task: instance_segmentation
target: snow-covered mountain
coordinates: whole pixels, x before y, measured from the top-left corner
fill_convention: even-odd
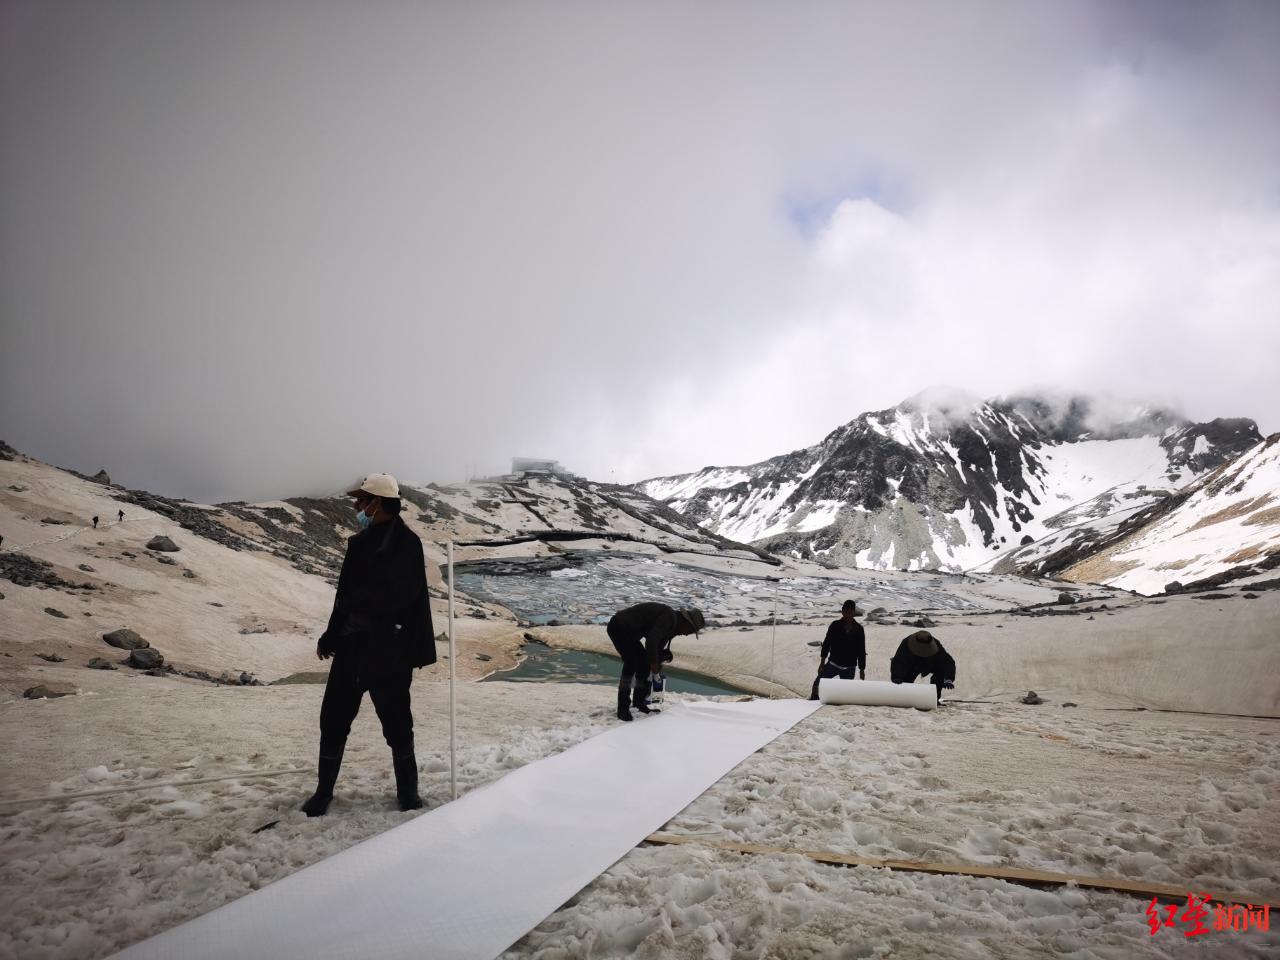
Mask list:
[[[1075,547],[1062,549],[1035,562],[1012,567],[1019,573],[1038,575],[1054,574],[1064,579],[1102,583],[1146,594],[1220,584],[1262,574],[1280,567],[1280,433],[1273,435],[1174,494],[1142,510],[1130,511],[1110,530]]]
[[[745,467],[708,467],[696,473],[651,479],[637,487],[715,533],[777,552],[881,569],[970,569],[990,565],[1004,552],[1089,523],[1119,523],[1118,517],[1162,501],[1179,488],[1235,457],[1261,440],[1254,421],[1234,418],[1194,424],[1166,409],[1136,406],[1124,410],[1084,396],[1063,399],[1023,396],[984,401],[948,390],[930,390],[887,410],[863,413],[813,446]]]

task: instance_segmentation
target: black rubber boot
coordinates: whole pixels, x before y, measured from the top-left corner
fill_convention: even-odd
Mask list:
[[[617,718],[622,721],[629,722],[633,720],[629,708],[631,681],[630,676],[624,675],[619,683],[617,702]]]
[[[345,745],[336,748],[336,755],[325,756],[326,752],[334,753],[333,749],[323,747],[318,762],[318,784],[315,793],[303,804],[302,809],[308,817],[317,817],[325,814],[333,797],[333,791],[341,765]]]
[[[637,679],[632,701],[632,707],[644,715],[660,713],[660,710],[650,707],[647,702],[651,689],[651,685],[647,677],[643,680]]]
[[[418,769],[416,763],[416,755],[412,752],[393,757],[393,766],[397,787],[397,798],[401,812],[422,808],[424,804],[418,793]]]

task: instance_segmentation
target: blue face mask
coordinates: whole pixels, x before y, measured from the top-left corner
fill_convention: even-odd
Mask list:
[[[360,509],[357,514],[357,521],[361,530],[367,529],[372,523],[373,518]]]

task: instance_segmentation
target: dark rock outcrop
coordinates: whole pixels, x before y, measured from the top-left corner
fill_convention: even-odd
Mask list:
[[[97,585],[89,583],[76,583],[65,579],[55,573],[52,564],[19,552],[2,552],[0,556],[0,578],[7,579],[19,586],[33,586],[43,589],[50,588],[68,591],[95,591],[100,589]]]
[[[169,552],[177,552],[181,549],[175,544],[171,538],[161,535],[156,535],[150,539],[146,545],[147,550]]]
[[[155,669],[164,666],[164,658],[158,651],[150,647],[132,649],[125,663],[129,666],[136,669],[145,670]]]
[[[150,647],[150,643],[134,631],[128,628],[121,628],[103,635],[102,639],[109,645],[122,650],[130,650],[145,649]]]
[[[51,699],[78,694],[78,688],[72,684],[60,682],[47,682],[24,690],[23,695],[25,699]]]

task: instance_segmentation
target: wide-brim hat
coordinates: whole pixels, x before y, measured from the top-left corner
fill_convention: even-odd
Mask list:
[[[685,619],[694,630],[695,635],[705,627],[705,619],[701,611],[695,608],[685,608],[678,611],[679,615]]]
[[[938,642],[928,631],[921,630],[907,637],[907,646],[910,653],[918,657],[930,657],[935,656],[941,651]]]
[[[398,499],[400,495],[398,484],[395,478],[389,474],[383,473],[367,475],[359,484],[345,492],[347,496],[355,497],[362,493],[392,499]]]

